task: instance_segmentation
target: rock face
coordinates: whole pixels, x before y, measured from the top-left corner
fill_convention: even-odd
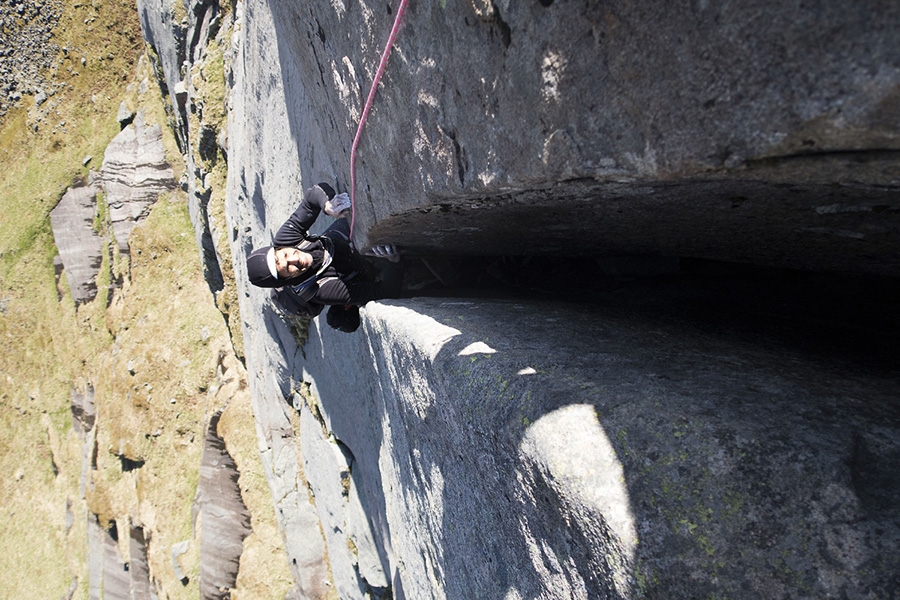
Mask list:
[[[175,4],[161,0],[141,0],[137,5],[144,37],[154,50],[158,68],[163,70],[163,79],[157,82],[164,93],[168,93],[173,113],[180,117],[176,122],[174,130],[183,152],[185,149],[185,133],[186,123],[181,119],[186,119],[184,112],[184,96],[182,96],[180,105],[175,90],[177,84],[182,82],[181,68],[185,60],[185,30],[187,26],[186,18],[183,22],[176,22],[175,11]]]
[[[216,413],[210,420],[205,438],[200,474],[194,510],[201,520],[201,532],[200,597],[204,600],[215,600],[230,597],[230,590],[234,588],[238,572],[243,540],[250,532],[250,514],[243,502],[237,481],[239,474],[234,460],[228,452],[224,441],[216,430],[222,413]]]
[[[895,501],[886,498],[899,482],[888,466],[898,453],[896,411],[896,372],[874,372],[864,379],[847,358],[805,353],[802,333],[762,344],[739,331],[728,334],[696,326],[679,307],[701,298],[672,287],[648,302],[642,290],[622,290],[603,304],[586,307],[530,303],[425,299],[367,305],[363,336],[347,336],[326,329],[313,332],[305,348],[321,415],[347,460],[323,439],[321,427],[302,428],[303,461],[325,529],[376,552],[359,552],[357,580],[374,572],[373,587],[386,578],[396,598],[600,598],[661,597],[793,597],[803,588],[812,597],[890,596],[898,565],[891,550],[900,542]],[[346,472],[348,492],[319,493],[326,487],[338,488]],[[343,544],[329,540],[329,552],[342,553]]]
[[[661,278],[620,286],[583,304],[418,298],[368,304],[359,333],[345,336],[313,321],[307,338],[271,309],[266,292],[247,285],[243,256],[265,242],[295,207],[303,188],[324,179],[346,190],[351,141],[396,5],[317,1],[302,3],[246,1],[235,6],[230,63],[227,217],[260,445],[300,597],[321,597],[329,571],[340,598],[889,597],[898,584],[897,433],[896,298],[900,261],[900,177],[896,126],[900,80],[899,7],[734,3],[412,2],[365,130],[357,170],[356,245],[395,242],[409,255],[534,255],[568,261],[603,257],[600,267],[619,274],[631,258],[662,257]],[[776,271],[707,279],[698,271],[673,275],[682,258],[878,275],[877,279],[834,277],[825,295],[805,294],[815,282],[795,273],[797,287],[782,287]],[[144,6],[141,20],[160,48],[177,48],[159,24],[172,19]],[[198,32],[210,5],[197,3],[189,9],[188,30]]]
[[[77,305],[91,300],[97,295],[97,286],[95,280],[102,262],[102,238],[93,226],[97,212],[96,201],[97,189],[94,185],[68,189],[58,204],[51,212],[50,217],[56,245],[65,270],[66,277],[73,300]]]
[[[94,391],[92,385],[87,385],[83,392],[74,388],[71,390],[72,397],[71,406],[73,430],[82,438],[93,429],[95,423],[96,415],[94,401]]]
[[[150,207],[158,198],[159,194],[175,187],[172,169],[165,160],[160,126],[145,126],[142,116],[138,115],[134,122],[125,127],[108,145],[99,177],[93,175],[89,186],[68,189],[59,203],[51,212],[51,225],[73,299],[78,304],[92,300],[97,294],[96,277],[102,262],[103,240],[93,226],[97,213],[97,190],[103,190],[109,210],[109,218],[113,233],[120,252],[128,253],[128,238],[136,223],[147,215]]]
[[[111,600],[127,600],[132,597],[132,577],[129,573],[129,565],[122,560],[118,545],[115,523],[108,529],[104,529],[97,521],[96,516],[90,515],[88,525],[88,531],[90,571],[89,589],[91,598],[107,598]],[[148,582],[143,582],[143,588],[148,589]]]
[[[114,235],[120,251],[128,253],[128,237],[137,222],[147,215],[150,207],[157,199],[160,193],[173,189],[176,185],[171,167],[166,161],[159,125],[146,126],[139,113],[133,123],[125,127],[110,143],[105,152],[99,179],[104,186]]]
[[[896,241],[900,218],[897,169],[900,54],[889,24],[900,24],[899,7],[867,11],[849,2],[823,7],[794,2],[762,7],[748,1],[725,6],[705,2],[655,3],[638,8],[626,4],[459,2],[412,4],[359,146],[357,240],[361,247],[391,241],[419,253],[603,255],[638,254],[698,257],[809,269],[900,274]],[[349,152],[360,111],[393,16],[383,7],[355,10],[324,1],[304,4],[276,3],[269,9],[248,1],[247,41],[268,48],[257,56],[247,45],[237,73],[247,110],[261,120],[244,129],[257,153],[237,182],[259,214],[296,193],[296,163],[305,182],[331,177],[347,188]]]
[[[179,20],[175,16],[179,4],[153,0],[140,0],[137,4],[144,37],[154,50],[159,70],[164,77],[158,82],[162,90],[167,93],[174,119],[173,129],[185,159],[187,173],[186,190],[189,194],[189,205],[198,243],[202,250],[206,278],[213,293],[221,292],[224,283],[220,266],[222,249],[216,248],[213,241],[215,224],[211,222],[207,209],[212,191],[205,182],[216,159],[216,133],[212,128],[224,127],[224,123],[207,123],[204,119],[204,101],[201,94],[194,86],[194,75],[204,80],[203,67],[208,45],[215,45],[214,39],[221,25],[219,2],[192,2],[188,14]],[[224,89],[226,82],[219,80],[216,85]],[[225,106],[218,106],[215,111],[224,113]],[[191,130],[191,118],[199,120]],[[224,99],[219,99],[219,104],[224,104]]]
[[[130,528],[129,548],[130,598],[153,598],[155,593],[150,584],[150,576],[147,558],[147,541],[143,527],[132,522]]]

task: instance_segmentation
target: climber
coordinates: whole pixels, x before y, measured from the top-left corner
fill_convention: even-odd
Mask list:
[[[359,307],[369,301],[398,295],[401,289],[402,271],[397,250],[392,246],[377,246],[369,254],[381,260],[370,260],[360,255],[350,244],[350,228],[346,218],[350,212],[350,199],[346,193],[338,194],[325,182],[307,189],[298,208],[277,231],[272,245],[256,249],[247,257],[247,271],[251,283],[259,287],[272,288],[272,298],[281,310],[295,315],[316,317],[326,306],[330,306],[326,320],[330,326],[341,331],[352,332],[359,327]],[[321,236],[312,236],[307,232],[322,211],[336,219]]]

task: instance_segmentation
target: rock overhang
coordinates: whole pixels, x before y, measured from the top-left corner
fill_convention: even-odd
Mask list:
[[[362,239],[371,244],[397,243],[407,254],[424,256],[445,255],[613,257],[630,255],[694,258],[821,272],[856,272],[889,277],[900,277],[900,192],[890,187],[832,182],[786,182],[763,178],[712,178],[674,181],[600,182],[593,180],[560,181],[539,189],[509,191],[489,197],[453,198],[422,206],[385,218],[373,226]]]

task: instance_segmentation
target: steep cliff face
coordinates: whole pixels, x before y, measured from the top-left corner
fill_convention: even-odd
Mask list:
[[[629,286],[616,279],[584,303],[411,298],[367,305],[361,330],[349,337],[313,321],[307,338],[271,309],[265,292],[247,285],[242,257],[269,237],[295,207],[303,188],[324,179],[346,189],[352,136],[397,5],[318,1],[303,3],[247,0],[222,13],[211,4],[192,4],[171,43],[173,15],[143,4],[142,21],[160,57],[168,89],[189,89],[215,34],[228,84],[228,142],[185,115],[196,114],[198,94],[187,93],[180,124],[198,172],[189,185],[198,199],[211,192],[199,141],[216,137],[228,156],[227,235],[211,235],[218,256],[232,255],[258,440],[300,597],[493,598],[888,596],[897,585],[898,481],[890,466],[900,454],[894,354],[896,285],[900,215],[897,120],[900,79],[896,7],[684,3],[412,2],[362,139],[357,167],[356,244],[397,243],[409,256],[514,255],[549,257],[536,284],[572,273],[552,266],[585,259],[606,274],[617,270],[598,257],[668,257],[655,265],[691,266],[679,275]],[[696,258],[881,276],[819,276],[709,266]],[[183,71],[165,62],[186,59]]]
[[[897,196],[898,44],[888,24],[900,21],[896,6],[869,10],[841,2],[827,7],[794,2],[777,4],[653,3],[642,7],[575,2],[456,2],[412,4],[359,149],[359,246],[392,240],[411,251],[480,254],[643,254],[691,256],[805,268],[898,273],[895,242],[899,218]],[[296,187],[296,170],[306,182],[332,177],[347,187],[349,152],[359,115],[393,17],[390,6],[322,2],[299,5],[277,2],[247,6],[246,37],[266,51],[250,52],[248,45],[235,72],[248,103],[244,138],[255,154],[250,164],[234,165],[235,182],[254,205],[271,209]]]

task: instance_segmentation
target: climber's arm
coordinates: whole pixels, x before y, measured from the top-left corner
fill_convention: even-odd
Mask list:
[[[275,236],[273,245],[277,247],[286,246],[295,246],[305,239],[309,230],[323,210],[329,215],[338,216],[349,207],[349,199],[345,194],[335,195],[334,189],[326,183],[320,183],[306,190],[302,201],[296,210],[278,230]]]

